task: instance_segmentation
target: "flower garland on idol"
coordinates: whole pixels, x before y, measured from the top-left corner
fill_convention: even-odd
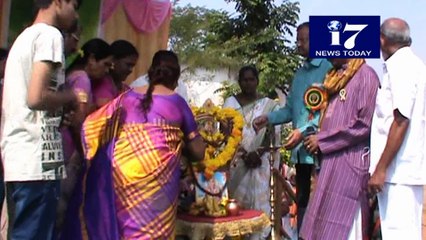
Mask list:
[[[215,126],[208,126],[200,129],[199,131],[207,145],[205,153],[205,157],[203,162],[204,166],[204,174],[207,179],[210,179],[218,169],[226,165],[233,158],[242,138],[242,131],[244,123],[242,115],[237,111],[231,108],[222,108],[214,106],[212,102],[208,102],[202,107],[191,107],[193,113],[196,119],[200,119],[204,116],[209,117],[214,121],[209,124],[214,124],[213,122],[225,123],[233,128],[229,132],[229,137],[220,131],[215,131],[217,127]]]

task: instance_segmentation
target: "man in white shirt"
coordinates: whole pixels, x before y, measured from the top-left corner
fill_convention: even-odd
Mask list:
[[[62,121],[62,107],[69,104],[75,104],[77,98],[72,91],[58,91],[59,87],[65,80],[64,44],[62,35],[60,30],[68,30],[77,19],[78,15],[76,11],[80,4],[81,0],[34,0],[34,6],[38,11],[33,25],[27,28],[18,36],[10,50],[6,66],[3,92],[1,136],[1,149],[4,167],[4,176],[15,207],[14,218],[11,235],[11,239],[55,239],[54,230],[60,180],[65,176],[61,134],[59,128]]]
[[[404,20],[396,18],[389,18],[382,24],[380,38],[382,55],[385,61],[384,77],[377,95],[376,104],[371,133],[371,159],[369,187],[370,192],[377,195],[380,209],[381,227],[383,239],[403,239],[418,240],[422,239],[422,217],[423,187],[426,183],[426,156],[424,152],[426,148],[426,66],[412,51],[410,47],[411,42],[409,26]]]

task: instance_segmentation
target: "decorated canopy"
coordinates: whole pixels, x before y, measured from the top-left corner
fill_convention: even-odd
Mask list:
[[[140,54],[140,58],[133,74],[129,76],[128,82],[130,82],[146,72],[153,55],[157,50],[167,48],[170,19],[172,6],[170,0],[84,0],[79,12],[81,21],[83,26],[82,44],[89,39],[95,37],[102,37],[110,43],[118,39],[125,39],[133,43],[137,48]],[[9,47],[20,32],[33,21],[33,1],[27,0],[0,0],[1,17],[0,18],[0,47]]]

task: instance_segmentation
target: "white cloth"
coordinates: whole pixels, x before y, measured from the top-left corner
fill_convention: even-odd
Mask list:
[[[39,23],[27,28],[18,36],[11,49],[8,58],[5,73],[4,89],[3,94],[1,148],[4,166],[5,181],[25,181],[61,179],[65,176],[62,145],[62,138],[59,130],[62,114],[62,109],[52,112],[30,110],[27,103],[28,86],[31,78],[33,63],[43,61],[54,62],[57,67],[52,75],[50,86],[50,90],[57,91],[59,86],[65,82],[63,44],[63,37],[57,28],[43,23]]]
[[[356,213],[352,227],[348,237],[348,240],[361,240],[363,239],[362,222],[362,217],[361,208],[359,205]]]
[[[266,151],[261,157],[261,166],[253,169],[247,169],[241,157],[241,154],[237,153],[235,157],[235,161],[230,168],[230,181],[228,185],[230,192],[233,196],[244,208],[260,210],[264,212],[268,215],[270,214],[270,192],[269,183],[270,175],[269,160],[270,154]],[[256,151],[261,145],[265,138],[269,138],[268,134],[264,133],[265,129],[256,134],[252,125],[252,121],[259,116],[278,109],[278,104],[269,98],[264,98],[257,100],[253,103],[241,106],[234,96],[226,99],[223,106],[235,109],[241,113],[244,119],[243,136],[240,145],[248,152]],[[262,233],[253,234],[247,239],[256,240],[266,239],[270,233],[270,227],[264,229]],[[276,126],[274,134],[276,144],[280,144],[281,130],[280,126]],[[275,157],[274,167],[278,169],[280,156],[277,150]]]
[[[423,186],[402,185],[402,184],[385,183],[383,190],[378,194],[379,214],[380,212],[382,238],[385,240],[390,239],[422,240],[422,227],[423,195]]]
[[[410,121],[408,129],[402,144],[395,158],[387,169],[386,182],[405,184],[420,185],[426,184],[426,153],[425,155],[426,144],[426,65],[413,53],[409,47],[404,47],[395,52],[385,63],[385,73],[381,87],[378,91],[376,101],[376,108],[373,118],[371,134],[371,158],[370,173],[373,173],[384,149],[386,144],[390,128],[393,121],[393,111],[396,109]]]
[[[130,85],[131,88],[141,87],[147,85],[148,85],[148,76],[149,75],[146,74],[142,75],[132,82]]]
[[[187,103],[188,101],[188,93],[187,88],[185,84],[182,80],[179,79],[178,81],[178,85],[174,92],[178,93],[181,97],[183,97]],[[148,85],[148,75],[146,74],[139,77],[129,85],[131,86],[129,87],[134,88],[143,86]]]

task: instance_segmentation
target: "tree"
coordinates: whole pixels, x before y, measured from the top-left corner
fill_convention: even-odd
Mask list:
[[[259,69],[261,78],[260,91],[270,96],[274,94],[274,88],[290,82],[293,76],[294,71],[300,66],[301,58],[295,54],[294,47],[289,40],[292,35],[292,28],[295,28],[298,19],[299,7],[299,3],[285,0],[279,6],[275,5],[275,0],[226,0],[224,1],[237,3],[235,9],[240,14],[235,17],[229,19],[230,24],[225,24],[217,29],[217,33],[222,33],[221,39],[225,41],[221,45],[227,42],[233,42],[233,51],[229,54],[244,59],[243,63],[256,65]],[[227,27],[231,26],[231,30],[225,31],[224,26]]]
[[[171,25],[171,38],[170,42],[172,49],[178,53],[183,63],[192,68],[201,67],[208,68],[224,68],[236,70],[243,65],[250,64],[256,65],[260,72],[260,91],[268,95],[273,94],[275,86],[289,83],[296,68],[300,65],[301,59],[295,54],[294,47],[289,40],[292,35],[292,30],[295,26],[298,19],[299,6],[298,2],[283,1],[280,5],[275,5],[275,0],[224,0],[229,3],[235,3],[236,14],[232,14],[222,11],[212,10],[188,5],[184,7],[175,7],[174,14]],[[235,90],[235,86],[229,85],[224,85],[225,95],[229,89]]]
[[[195,7],[188,5],[181,7],[175,5],[173,12],[173,17],[171,22],[169,44],[171,49],[179,55],[180,59],[185,65],[187,70],[192,70],[199,67],[208,69],[229,68],[237,67],[239,63],[235,57],[228,57],[224,54],[223,49],[217,47],[217,41],[213,41],[212,29],[219,25],[226,24],[228,20],[228,13],[221,11],[209,9],[202,7]]]

